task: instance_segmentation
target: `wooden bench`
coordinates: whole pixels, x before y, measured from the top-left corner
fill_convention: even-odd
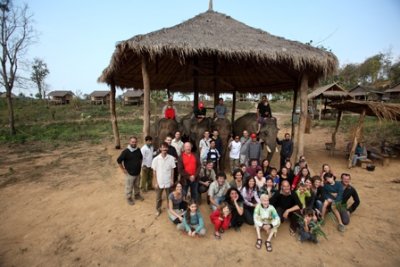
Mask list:
[[[361,166],[361,168],[366,169],[368,165],[373,163],[373,161],[367,158],[368,159],[359,159],[358,162]]]

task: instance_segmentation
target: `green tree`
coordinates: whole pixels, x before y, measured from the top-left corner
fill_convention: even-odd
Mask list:
[[[0,56],[0,83],[6,90],[6,95],[8,111],[10,134],[15,136],[16,132],[15,128],[13,104],[11,96],[14,85],[17,79],[17,72],[22,56],[32,42],[35,35],[32,25],[32,15],[28,15],[28,6],[24,5],[21,7],[12,5],[11,0],[0,0],[0,45],[1,49]]]
[[[392,64],[389,70],[389,77],[391,84],[391,85],[395,85],[399,83],[400,83],[400,58],[398,58],[396,62]]]
[[[45,85],[44,83],[45,79],[50,72],[49,71],[47,67],[47,65],[42,59],[36,58],[35,57],[33,65],[32,66],[31,79],[35,84],[36,85],[38,90],[38,94],[37,95],[39,99],[42,99],[46,97]]]

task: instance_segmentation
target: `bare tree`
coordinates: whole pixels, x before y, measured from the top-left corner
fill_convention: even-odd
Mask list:
[[[32,15],[28,14],[28,7],[26,4],[21,7],[17,6],[13,6],[10,0],[0,0],[0,44],[1,48],[0,55],[0,73],[1,71],[0,83],[6,90],[6,95],[8,108],[9,120],[10,134],[15,136],[16,132],[14,122],[14,112],[12,102],[11,94],[17,79],[17,72],[21,58],[29,45],[32,44],[35,34],[32,25]]]
[[[45,85],[44,82],[46,77],[49,73],[49,71],[47,67],[47,65],[42,59],[36,58],[35,58],[33,63],[32,66],[31,79],[35,84],[36,85],[38,90],[38,94],[37,94],[39,99],[42,99],[46,97]]]

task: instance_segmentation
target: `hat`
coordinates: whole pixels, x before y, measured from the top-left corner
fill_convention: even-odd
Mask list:
[[[258,136],[254,133],[253,133],[249,136],[252,138],[256,138]]]
[[[204,103],[203,102],[199,102],[198,106],[199,108],[203,108],[204,107]]]

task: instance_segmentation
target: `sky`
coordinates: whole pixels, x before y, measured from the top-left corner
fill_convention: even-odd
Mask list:
[[[117,42],[128,39],[139,34],[145,34],[166,27],[171,27],[208,10],[209,0],[116,0],[112,1],[94,0],[28,0],[28,5],[34,20],[34,27],[38,34],[38,40],[29,47],[26,59],[41,58],[48,66],[50,73],[46,80],[50,90],[69,90],[83,94],[88,94],[95,90],[109,90],[106,84],[97,83],[97,79],[108,65]],[[321,45],[331,50],[338,57],[340,66],[350,63],[361,63],[367,58],[378,53],[391,51],[395,59],[400,58],[400,0],[251,0],[213,0],[214,10],[228,15],[250,26],[261,29],[275,35],[305,43],[312,40],[314,45]],[[36,91],[32,85],[32,89],[15,89],[14,93],[35,94]],[[17,5],[25,2],[18,0],[13,0]],[[25,75],[29,77],[28,70]]]

